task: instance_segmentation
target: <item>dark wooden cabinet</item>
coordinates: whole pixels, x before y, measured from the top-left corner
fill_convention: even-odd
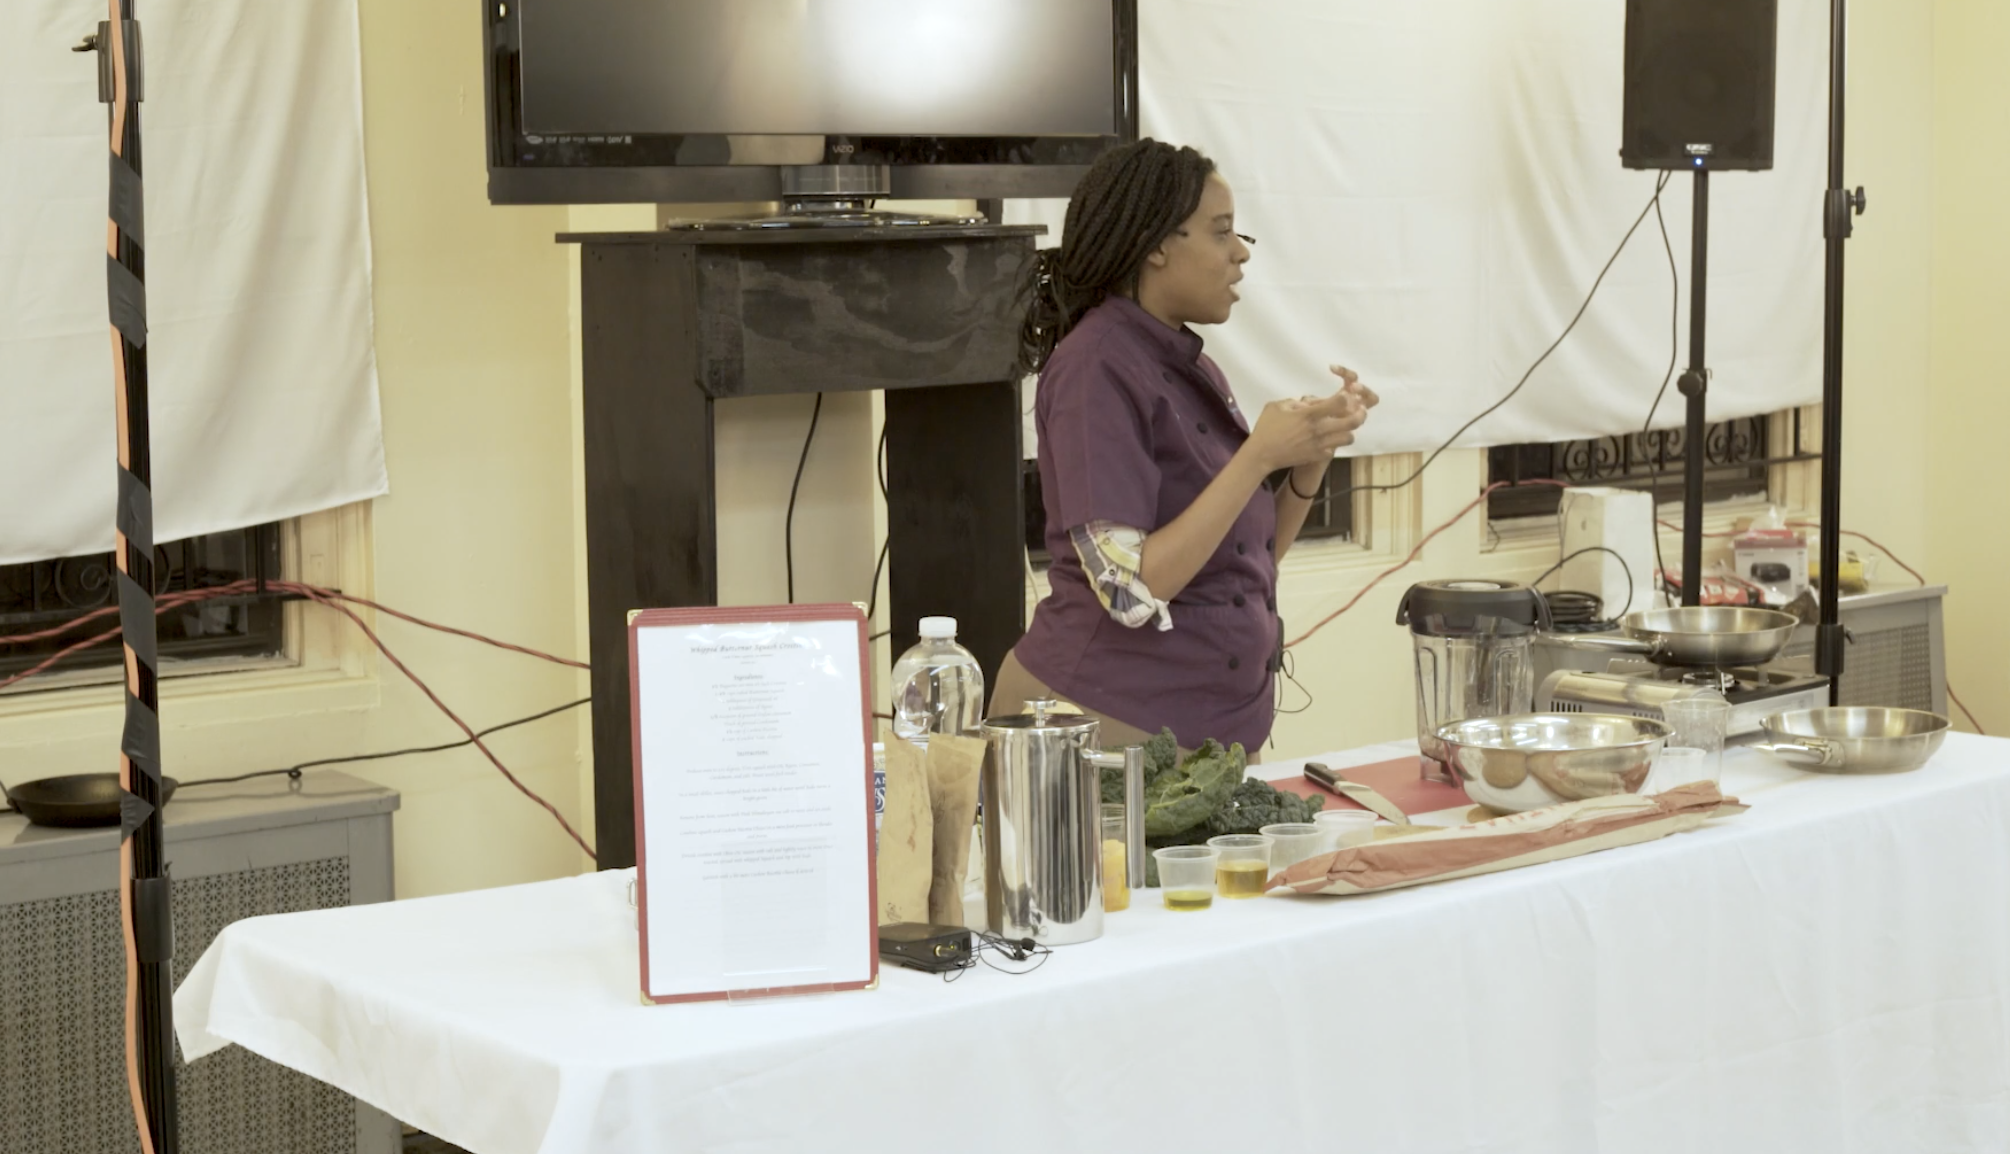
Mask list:
[[[626,621],[629,610],[717,604],[713,402],[719,398],[868,390],[886,390],[889,616],[895,653],[913,642],[919,615],[952,614],[989,680],[1024,628],[1019,398],[1015,373],[1020,283],[1042,227],[984,225],[840,229],[702,230],[561,235],[581,247],[585,472],[596,824],[599,865],[615,869],[635,863]]]

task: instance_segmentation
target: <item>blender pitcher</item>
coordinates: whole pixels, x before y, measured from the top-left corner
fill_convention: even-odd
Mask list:
[[[1536,590],[1516,583],[1479,579],[1421,582],[1406,591],[1395,620],[1411,629],[1415,653],[1418,737],[1423,777],[1456,785],[1459,781],[1447,766],[1447,753],[1435,734],[1441,726],[1464,720],[1531,712],[1534,686],[1531,644],[1537,632],[1549,629],[1547,603]]]

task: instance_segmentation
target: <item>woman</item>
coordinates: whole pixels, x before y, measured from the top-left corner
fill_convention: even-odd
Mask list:
[[[1053,591],[1037,608],[1028,633],[1002,664],[992,702],[993,713],[1019,713],[1028,699],[1063,699],[1102,721],[1101,741],[1111,749],[1170,727],[1184,750],[1208,739],[1240,743],[1253,755],[1269,737],[1274,715],[1273,675],[1283,639],[1276,598],[1277,566],[1301,528],[1336,449],[1349,443],[1377,398],[1345,369],[1332,369],[1345,383],[1332,397],[1269,403],[1250,428],[1226,381],[1189,326],[1228,320],[1251,242],[1235,233],[1232,189],[1200,152],[1147,139],[1106,153],[1083,178],[1068,206],[1062,247],[1041,253],[1028,285],[1031,304],[1021,332],[1022,370],[1040,373],[1035,412]]]

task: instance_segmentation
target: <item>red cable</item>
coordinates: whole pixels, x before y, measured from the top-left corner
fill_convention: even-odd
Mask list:
[[[1913,568],[1891,550],[1867,534],[1847,529],[1838,531],[1838,535],[1856,538],[1866,542],[1914,578],[1921,587],[1927,585],[1928,581],[1919,571]],[[1978,735],[1987,736],[1986,732],[1975,716],[1961,700],[1950,683],[1946,688],[1948,698],[1967,719]],[[1791,527],[1820,528],[1819,523],[1802,520],[1791,520],[1786,523]],[[1673,531],[1681,532],[1680,527],[1663,520],[1659,524]],[[1736,533],[1703,534],[1707,537],[1731,537]]]
[[[30,669],[0,681],[0,691],[47,670],[80,651],[119,637],[122,629],[115,628],[71,644]],[[165,594],[156,601],[156,615],[171,609],[194,602],[245,591],[230,585],[204,590]],[[20,636],[0,637],[0,644],[20,640]],[[113,610],[101,610],[91,615],[117,611]]]
[[[1423,537],[1404,560],[1378,574],[1342,606],[1309,628],[1306,632],[1286,643],[1285,649],[1293,649],[1350,610],[1383,581],[1414,562],[1432,540],[1456,524],[1486,500],[1493,492],[1515,484],[1508,482],[1495,482],[1484,488],[1480,495],[1451,518]],[[1572,487],[1566,482],[1544,479],[1518,482],[1522,484],[1540,484],[1566,488]]]
[[[298,595],[347,616],[392,664],[421,690],[471,741],[512,785],[551,814],[589,857],[597,861],[597,854],[550,803],[524,785],[450,708],[383,643],[380,639],[343,601],[365,605],[411,623],[574,668],[587,669],[589,665],[425,620],[355,597],[303,583],[268,581],[267,588]],[[163,594],[156,603],[156,614],[187,604],[254,591],[257,584],[249,579],[221,586]],[[71,644],[30,669],[0,681],[0,690],[50,669],[77,652],[120,636],[120,629],[114,629]],[[61,629],[36,634],[0,637],[0,644],[40,637],[51,636],[92,617],[116,611],[116,606],[87,614]]]
[[[0,645],[16,644],[52,638],[63,634],[91,620],[117,612],[116,603],[83,614],[52,628],[32,633],[0,635]]]
[[[1987,736],[1986,732],[1980,724],[1973,713],[1968,709],[1955,692],[1951,684],[1947,684],[1946,689],[1948,697],[1962,712],[1978,735]]]
[[[423,627],[569,667],[584,670],[591,668],[588,664],[427,620],[341,591],[314,587],[322,595],[364,606]],[[59,636],[90,620],[116,612],[116,604],[94,610],[53,628],[33,633],[0,635],[0,645],[17,644]],[[197,600],[249,592],[255,588],[255,581],[245,579],[228,585],[164,596],[187,598],[198,593]],[[268,581],[267,586],[289,592],[299,592],[307,588],[296,583]]]
[[[1738,535],[1736,531],[1713,533],[1705,532],[1700,535],[1706,539],[1717,539],[1734,537]],[[1670,531],[1679,533],[1683,532],[1682,527],[1666,520],[1657,518],[1657,525]]]
[[[538,650],[498,640],[482,635],[426,620],[382,605],[373,601],[337,591],[312,587],[318,593],[324,596],[364,606],[419,626],[576,669],[589,670],[590,664],[557,656]],[[268,582],[268,586],[290,591],[303,591],[311,587],[287,582]]]
[[[394,666],[467,736],[469,740],[514,787],[549,813],[590,859],[597,860],[597,854],[557,809],[517,778],[488,747],[468,724],[449,708],[429,686],[406,666],[356,613],[316,587],[282,582],[268,582],[268,586],[302,594],[317,603],[347,616]]]

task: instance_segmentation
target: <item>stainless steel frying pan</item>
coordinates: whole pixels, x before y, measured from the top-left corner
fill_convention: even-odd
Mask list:
[[[1735,606],[1702,606],[1638,611],[1618,619],[1620,636],[1548,634],[1544,640],[1577,649],[1591,649],[1642,657],[1660,664],[1724,669],[1757,666],[1772,660],[1788,643],[1799,624],[1799,618],[1783,611]]]
[[[1761,722],[1769,740],[1750,747],[1780,757],[1817,772],[1844,774],[1903,773],[1920,767],[1938,750],[1951,726],[1948,718],[1925,711],[1874,707],[1835,707],[1774,714]]]
[[[91,773],[37,779],[7,788],[4,792],[8,802],[30,822],[38,825],[62,827],[80,827],[118,825],[120,821],[120,798],[123,791],[116,773]],[[173,778],[162,777],[162,805],[174,796],[177,784]]]

